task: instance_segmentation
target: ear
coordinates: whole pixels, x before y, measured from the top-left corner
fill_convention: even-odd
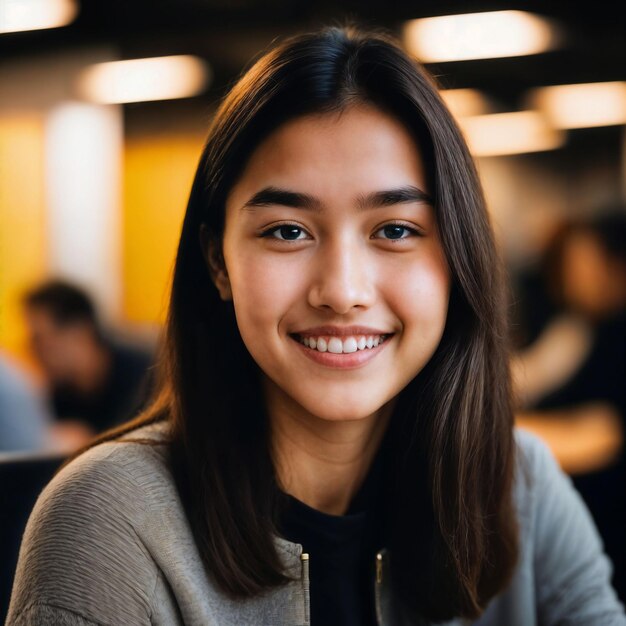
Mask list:
[[[209,272],[212,281],[218,290],[222,300],[227,301],[232,300],[232,291],[221,248],[221,243],[213,237],[211,237],[205,224],[202,224],[200,231],[200,237],[203,253]]]

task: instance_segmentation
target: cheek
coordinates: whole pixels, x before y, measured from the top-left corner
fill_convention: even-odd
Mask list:
[[[387,279],[385,283],[386,300],[390,303],[403,325],[418,331],[421,336],[434,336],[439,337],[443,331],[447,315],[450,287],[450,279],[446,264],[438,255],[420,260],[418,264],[399,264],[387,273]]]
[[[233,302],[241,334],[245,340],[260,336],[255,331],[263,328],[266,333],[269,327],[277,328],[280,320],[291,307],[303,297],[305,285],[300,271],[294,271],[293,263],[289,263],[279,255],[271,255],[265,256],[256,254],[248,256],[240,255],[235,263],[228,267],[233,297]]]

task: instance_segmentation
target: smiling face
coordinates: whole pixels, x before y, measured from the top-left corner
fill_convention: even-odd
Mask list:
[[[225,268],[212,264],[213,277],[223,299],[232,299],[238,327],[246,347],[263,372],[269,414],[278,407],[327,420],[355,420],[377,415],[415,377],[434,353],[445,327],[450,287],[449,271],[441,246],[434,210],[429,203],[424,168],[418,147],[402,124],[372,106],[358,105],[338,113],[303,116],[281,126],[257,147],[227,198],[222,252]]]

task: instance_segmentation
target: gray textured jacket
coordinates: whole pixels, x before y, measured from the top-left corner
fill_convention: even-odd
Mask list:
[[[234,601],[225,596],[205,573],[166,461],[167,448],[128,443],[104,443],[93,448],[66,467],[43,491],[29,520],[21,548],[7,625],[121,625],[292,626],[309,624],[308,563],[301,546],[276,538],[276,543],[287,570],[295,580],[287,586],[246,601]],[[609,583],[611,569],[586,508],[544,444],[531,435],[518,431],[515,436],[519,450],[515,497],[521,528],[521,555],[513,580],[505,592],[493,599],[476,626],[626,625],[623,609]],[[385,552],[379,554],[375,589],[379,625],[399,626],[387,584]],[[134,436],[161,437],[162,425],[151,425],[134,432]]]

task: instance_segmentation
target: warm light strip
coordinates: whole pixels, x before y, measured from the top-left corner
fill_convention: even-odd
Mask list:
[[[535,89],[529,94],[528,101],[529,106],[539,109],[547,115],[554,126],[564,129],[626,124],[626,82],[616,81],[612,82],[578,84],[554,86]]]
[[[473,155],[479,157],[518,154],[555,149],[564,144],[565,134],[561,131],[554,129],[540,113],[532,111],[522,111],[469,117],[460,119],[460,125]]]
[[[67,25],[74,20],[78,12],[78,7],[75,0],[0,0],[0,33],[6,33],[53,28]]]
[[[78,79],[78,92],[88,100],[102,104],[121,103],[174,99],[193,96],[203,91],[210,78],[210,70],[204,61],[196,57],[188,55],[158,57],[101,63],[88,67]]]
[[[545,19],[537,15],[517,10],[487,12],[442,16],[418,19],[407,22],[404,29],[404,41],[408,50],[424,62],[441,62],[529,55],[547,51],[556,45],[558,37],[555,27]]]
[[[479,90],[468,88],[462,89],[449,89],[440,91],[440,94],[450,110],[455,117],[463,117],[487,114],[491,111],[491,106],[488,100]]]

